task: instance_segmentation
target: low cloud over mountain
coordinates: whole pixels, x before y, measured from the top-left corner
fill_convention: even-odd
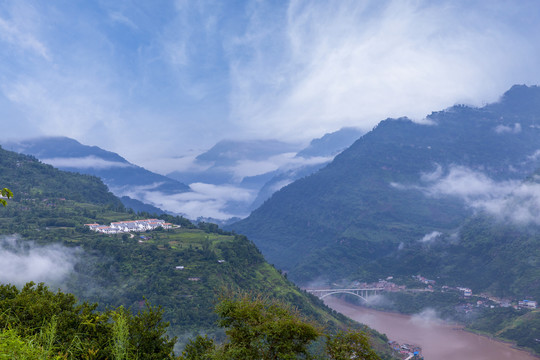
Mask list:
[[[417,189],[423,191],[426,195],[431,197],[452,196],[460,198],[470,207],[477,211],[483,211],[494,216],[499,219],[521,224],[540,224],[540,191],[539,176],[534,176],[532,181],[513,180],[497,181],[486,175],[485,173],[462,166],[450,166],[445,172],[440,165],[432,172],[422,174],[423,185],[417,186],[405,186],[393,183],[393,187],[404,189]]]
[[[44,282],[50,285],[60,285],[73,271],[78,259],[79,250],[75,248],[68,248],[59,244],[55,244],[42,246],[30,241],[22,241],[16,236],[2,236],[0,239],[0,283],[9,283],[20,286],[30,281],[39,282]]]

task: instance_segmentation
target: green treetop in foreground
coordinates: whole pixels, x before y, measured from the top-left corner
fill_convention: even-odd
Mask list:
[[[125,360],[129,359],[150,360],[172,359],[175,339],[171,339],[165,334],[168,324],[162,321],[162,310],[146,304],[143,310],[134,315],[122,307],[102,312],[96,310],[98,304],[78,303],[75,296],[59,291],[55,293],[42,284],[29,283],[20,290],[11,285],[0,285],[0,359],[106,359]]]
[[[282,303],[257,296],[233,295],[222,297],[215,309],[220,318],[219,325],[226,329],[227,340],[221,345],[206,337],[199,336],[187,344],[179,359],[172,353],[176,338],[170,339],[166,334],[168,324],[162,321],[162,310],[146,304],[143,310],[135,315],[122,307],[101,312],[96,310],[97,304],[78,303],[74,296],[60,291],[54,293],[42,284],[29,283],[20,290],[11,285],[0,285],[0,359],[40,359],[153,360],[175,359],[182,360],[203,360],[226,359],[249,360],[291,359],[380,360],[371,348],[365,335],[360,332],[340,332],[334,335],[324,334],[320,326],[303,318],[296,310]]]
[[[246,360],[259,359],[263,360],[284,359],[321,359],[348,360],[352,359],[365,360],[376,360],[381,358],[371,349],[366,335],[361,332],[339,332],[334,335],[324,334],[320,326],[306,319],[296,310],[279,301],[271,300],[258,296],[239,295],[222,297],[216,309],[220,319],[218,324],[226,329],[227,341],[223,344],[215,344],[213,340],[206,337],[199,336],[187,344],[180,359],[187,360],[198,360],[231,359]],[[326,354],[313,355],[310,350],[316,343],[326,340]]]

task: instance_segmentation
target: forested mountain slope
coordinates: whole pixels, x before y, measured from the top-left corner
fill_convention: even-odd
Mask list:
[[[43,137],[12,142],[3,142],[4,148],[9,150],[34,156],[44,162],[52,165],[62,170],[97,176],[118,196],[123,196],[127,195],[142,201],[146,200],[145,193],[149,190],[166,194],[175,194],[185,192],[190,190],[188,186],[178,181],[150,171],[131,163],[116,153],[93,146],[84,145],[73,139],[65,137]],[[130,202],[128,198],[124,205],[131,205],[138,209],[143,209],[143,205]]]
[[[16,194],[14,201],[17,202],[27,200],[31,198],[37,199],[54,198],[63,198],[92,204],[109,205],[122,208],[121,202],[108,189],[101,180],[94,176],[82,175],[61,171],[49,165],[43,164],[33,157],[19,154],[0,148],[0,182],[3,187],[7,187]]]
[[[497,103],[480,108],[457,106],[430,115],[421,124],[405,119],[387,119],[335,158],[333,162],[316,173],[293,183],[277,192],[248,218],[230,226],[237,231],[247,234],[261,249],[270,262],[289,272],[292,279],[305,282],[321,277],[329,279],[356,278],[367,280],[380,276],[381,259],[396,254],[404,246],[421,241],[430,235],[458,230],[467,218],[489,205],[485,200],[501,195],[501,186],[512,187],[539,167],[540,131],[540,89],[536,87],[514,86]]]
[[[112,195],[97,177],[63,172],[41,163],[33,157],[0,150],[0,170],[2,185],[10,188],[16,194],[0,212],[0,282],[21,286],[28,281],[44,282],[53,287],[58,286],[73,293],[82,300],[97,301],[102,307],[122,305],[136,311],[144,307],[145,298],[155,305],[163,307],[165,319],[171,323],[170,332],[184,339],[198,332],[216,333],[216,315],[213,311],[218,294],[225,289],[259,292],[273,298],[277,298],[299,308],[306,315],[331,329],[343,326],[357,326],[342,316],[334,314],[316,298],[303,292],[265,261],[258,249],[245,236],[224,232],[214,224],[202,223],[196,226],[184,218],[167,215],[159,215],[166,221],[175,224],[172,229],[138,233],[108,235],[92,232],[83,224],[92,223],[108,224],[114,221],[133,220],[141,217],[124,210],[118,199]],[[373,335],[383,343],[379,335]]]

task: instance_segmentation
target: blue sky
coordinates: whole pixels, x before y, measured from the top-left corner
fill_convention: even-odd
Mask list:
[[[2,0],[0,4],[0,112],[4,139],[46,135],[63,135],[119,153],[131,161],[155,171],[168,172],[185,165],[178,157],[203,151],[222,139],[248,139],[273,138],[293,142],[304,142],[345,126],[354,126],[369,130],[383,118],[405,116],[420,120],[432,111],[443,109],[457,103],[480,105],[494,101],[513,84],[539,84],[540,77],[540,1],[385,1],[377,0],[303,1],[116,0],[112,1],[70,0]]]

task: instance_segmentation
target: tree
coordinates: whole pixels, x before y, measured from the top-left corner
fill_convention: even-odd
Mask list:
[[[320,328],[302,317],[297,310],[291,308],[283,303],[258,296],[252,297],[245,294],[239,295],[222,297],[216,307],[216,311],[220,317],[218,324],[226,329],[228,340],[224,345],[216,347],[213,342],[200,336],[186,346],[181,359],[189,360],[208,359],[229,359],[246,360],[259,359],[263,360],[309,358],[308,345],[319,337],[322,333]]]
[[[257,296],[250,296],[245,294],[222,296],[216,307],[216,311],[220,317],[218,324],[226,329],[227,341],[221,345],[206,337],[199,336],[186,345],[180,360],[219,360],[223,359],[246,360],[275,360],[310,359],[314,357],[307,349],[317,340],[326,339],[326,357],[316,357],[337,360],[380,360],[379,356],[372,350],[367,337],[363,332],[355,331],[340,331],[333,335],[324,334],[320,326],[307,320],[296,310],[281,302]]]
[[[347,332],[339,331],[333,335],[327,335],[326,350],[331,360],[348,360],[352,359],[373,360],[380,360],[380,357],[374,352],[369,343],[369,340],[364,333],[355,331],[349,331]]]
[[[213,340],[205,335],[206,336],[198,336],[194,339],[190,339],[185,346],[180,359],[185,360],[208,360],[212,359],[213,354],[216,350],[216,346]]]
[[[0,198],[0,204],[1,204],[5,207],[7,204],[7,202],[5,198],[9,199],[13,197],[13,193],[7,188],[4,188],[0,190],[0,196],[1,194],[2,198]]]
[[[11,285],[0,285],[0,358],[40,359],[57,358],[55,354],[59,354],[61,358],[77,359],[120,360],[130,359],[147,360],[174,359],[173,348],[177,338],[169,338],[166,334],[168,324],[162,321],[162,310],[151,306],[147,303],[144,310],[135,315],[122,307],[101,312],[96,310],[98,305],[85,303],[79,304],[74,296],[60,291],[54,293],[43,284],[28,283],[20,290]],[[12,351],[8,349],[17,349],[17,354]],[[16,355],[22,353],[27,357]],[[33,356],[36,352],[40,356]]]
[[[297,310],[275,300],[270,300],[259,296],[252,298],[247,295],[242,295],[237,298],[223,298],[216,308],[216,312],[220,315],[219,325],[226,328],[226,333],[229,338],[229,343],[225,345],[225,353],[229,354],[230,358],[241,359],[296,359],[298,355],[308,355],[306,347],[320,336],[321,330],[317,325],[308,321],[301,316]]]

